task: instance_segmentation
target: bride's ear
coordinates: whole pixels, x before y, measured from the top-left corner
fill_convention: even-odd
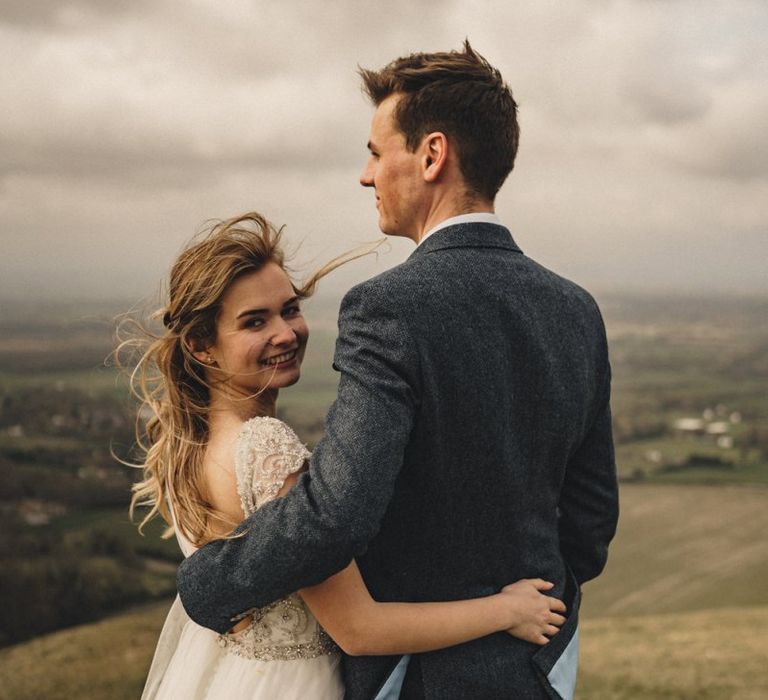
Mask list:
[[[192,355],[204,365],[213,367],[216,366],[216,361],[214,356],[207,352],[196,352]]]
[[[213,346],[203,347],[202,343],[191,341],[187,341],[187,347],[193,357],[199,362],[204,365],[213,367],[216,366],[216,360]]]

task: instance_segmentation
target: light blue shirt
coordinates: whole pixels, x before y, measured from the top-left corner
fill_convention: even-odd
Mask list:
[[[374,700],[398,700],[402,687],[404,679],[410,659],[410,655],[404,655],[400,660],[376,696]]]

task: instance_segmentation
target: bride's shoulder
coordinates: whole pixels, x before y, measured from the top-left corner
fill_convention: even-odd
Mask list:
[[[240,447],[262,448],[266,449],[292,447],[300,447],[306,449],[294,430],[287,424],[281,420],[270,416],[257,416],[244,421],[239,431],[238,442]]]
[[[288,476],[301,470],[310,453],[290,426],[277,418],[259,416],[248,420],[243,423],[236,452],[235,462],[238,490],[244,511],[247,515],[267,501],[277,496]]]

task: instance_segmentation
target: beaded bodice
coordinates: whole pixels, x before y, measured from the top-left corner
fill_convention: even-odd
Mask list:
[[[238,493],[246,518],[266,502],[276,497],[286,478],[301,469],[310,454],[291,428],[281,421],[270,417],[255,417],[245,423],[239,436],[235,462]],[[337,647],[325,632],[297,594],[292,594],[265,607],[247,611],[253,620],[248,627],[236,633],[219,635],[219,644],[229,652],[245,657],[266,660],[286,660],[304,658],[313,658],[338,651]]]

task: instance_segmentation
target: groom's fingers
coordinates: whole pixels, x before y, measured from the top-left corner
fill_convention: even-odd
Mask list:
[[[545,636],[546,635],[550,635],[551,636],[557,634],[560,630],[557,626],[551,625],[547,625],[544,631]]]
[[[554,613],[550,614],[550,624],[558,626],[562,626],[565,622],[566,618],[564,616]]]

